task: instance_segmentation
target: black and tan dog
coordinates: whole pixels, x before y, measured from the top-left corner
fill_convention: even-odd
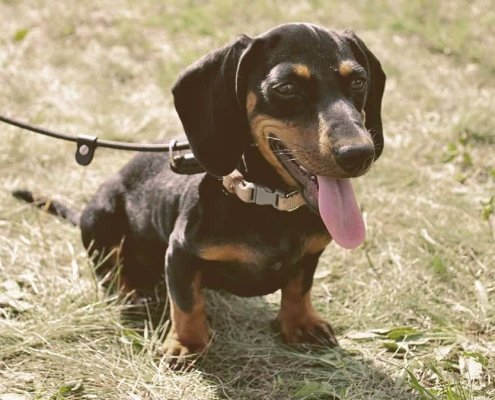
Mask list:
[[[241,296],[256,296],[282,290],[281,307],[277,319],[283,339],[288,343],[314,342],[337,345],[334,329],[314,311],[310,297],[313,275],[321,253],[332,238],[343,247],[354,248],[364,240],[364,226],[349,179],[364,174],[379,156],[383,147],[382,125],[380,112],[385,76],[377,59],[353,32],[336,33],[311,24],[284,24],[252,39],[244,36],[198,60],[181,74],[173,88],[176,109],[181,120],[195,156],[207,173],[190,176],[174,174],[168,167],[168,155],[140,154],[101,187],[80,216],[55,203],[51,206],[81,227],[83,243],[91,252],[106,253],[118,248],[122,263],[121,276],[125,289],[148,289],[165,277],[170,301],[172,326],[163,348],[168,355],[181,356],[204,349],[210,338],[202,288],[222,289]],[[235,169],[245,181],[283,192],[299,191],[307,204],[291,212],[265,205],[249,204],[228,191],[220,178],[229,175]],[[18,192],[17,196],[29,200],[29,192]]]

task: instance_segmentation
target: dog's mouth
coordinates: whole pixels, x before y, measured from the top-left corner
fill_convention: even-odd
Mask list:
[[[318,208],[318,180],[316,176],[308,171],[304,166],[300,164],[294,156],[293,152],[287,148],[281,140],[273,136],[269,136],[269,141],[271,150],[287,172],[291,175],[293,179],[297,182],[308,205],[315,213],[319,213]]]
[[[365,228],[363,219],[356,200],[350,179],[319,175],[313,174],[296,159],[293,152],[289,150],[279,138],[271,136],[269,141],[271,150],[285,169],[298,184],[309,207],[316,213],[320,215],[329,232],[337,244],[345,248],[351,249],[361,245],[365,238]]]

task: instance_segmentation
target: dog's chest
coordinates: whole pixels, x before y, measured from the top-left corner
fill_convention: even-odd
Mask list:
[[[202,202],[195,224],[190,224],[195,228],[188,230],[194,253],[199,259],[204,260],[203,276],[204,286],[215,289],[223,289],[239,295],[260,295],[272,292],[282,287],[290,276],[306,263],[305,258],[311,255],[310,259],[314,260],[315,256],[320,254],[331,239],[320,218],[308,208],[302,208],[292,213],[282,212],[267,206],[247,205],[232,197],[224,196],[211,201]]]
[[[330,236],[326,233],[314,233],[296,237],[277,238],[267,241],[260,237],[251,237],[250,240],[240,241],[233,240],[219,241],[214,241],[201,245],[199,251],[199,258],[206,260],[234,264],[252,269],[253,271],[260,270],[278,270],[284,265],[291,265],[296,263],[305,256],[320,253],[330,241]]]
[[[297,238],[284,238],[279,241],[263,242],[257,242],[252,236],[250,241],[241,242],[237,241],[210,243],[202,245],[199,252],[199,257],[205,261],[203,272],[203,284],[207,287],[214,289],[222,289],[241,296],[256,296],[271,293],[283,287],[294,274],[305,265],[304,258],[310,254],[317,255],[323,250],[330,240],[329,235],[321,233],[301,236]]]

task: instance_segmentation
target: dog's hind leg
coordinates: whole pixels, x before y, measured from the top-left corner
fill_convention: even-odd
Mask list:
[[[125,239],[127,226],[127,220],[123,206],[121,201],[121,197],[117,187],[113,185],[102,186],[83,211],[80,218],[80,227],[83,244],[89,254],[93,259],[96,269],[97,276],[102,279],[105,286],[109,286],[121,278],[120,274],[116,273],[123,265],[123,261],[122,257],[125,243]],[[119,289],[126,289],[124,282],[120,282]]]

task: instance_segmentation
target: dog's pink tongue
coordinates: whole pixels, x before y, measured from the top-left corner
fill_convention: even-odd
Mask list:
[[[350,179],[339,179],[322,176],[317,176],[319,186],[318,203],[320,214],[329,232],[337,244],[348,249],[352,249],[362,244],[365,238],[365,228],[361,213],[356,201]]]

